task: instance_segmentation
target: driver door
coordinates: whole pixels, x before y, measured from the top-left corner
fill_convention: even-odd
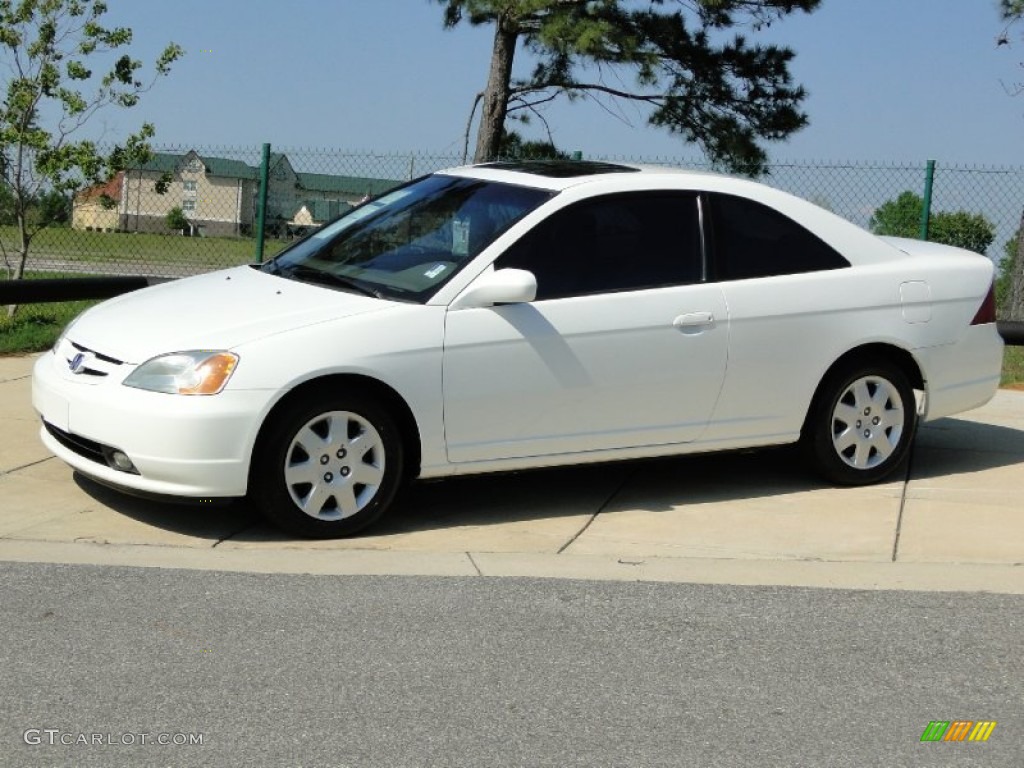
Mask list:
[[[660,192],[594,198],[557,211],[498,258],[494,267],[528,269],[537,277],[538,294],[535,302],[482,308],[450,309],[446,317],[444,361],[444,413],[448,458],[454,463],[530,457],[688,442],[700,438],[714,409],[725,374],[728,344],[728,317],[720,286],[704,283],[697,196],[684,193]]]

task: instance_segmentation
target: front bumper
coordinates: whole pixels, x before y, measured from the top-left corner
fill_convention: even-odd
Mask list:
[[[243,496],[246,492],[250,457],[258,428],[273,392],[260,390],[226,391],[214,396],[180,396],[149,392],[122,386],[123,376],[99,381],[71,374],[62,358],[48,352],[38,359],[33,369],[32,404],[44,423],[39,432],[44,445],[58,457],[83,474],[104,483],[146,493],[201,498]],[[113,468],[107,459],[114,449],[128,455],[138,474]]]

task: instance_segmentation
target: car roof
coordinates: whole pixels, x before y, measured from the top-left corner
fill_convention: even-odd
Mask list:
[[[766,205],[796,220],[845,255],[852,254],[856,263],[863,264],[887,261],[900,253],[895,244],[883,241],[855,224],[800,197],[757,181],[732,175],[675,167],[603,162],[561,160],[553,162],[536,161],[501,162],[455,168],[438,172],[443,175],[450,175],[529,187],[559,193],[570,190],[573,198],[624,191],[673,190],[694,190],[744,197]]]
[[[526,160],[522,161],[503,161],[448,169],[439,173],[522,185],[557,191],[584,184],[607,180],[613,176],[622,175],[637,179],[644,176],[648,181],[653,176],[687,176],[694,180],[701,178],[723,178],[722,174],[716,174],[672,167],[579,160]]]

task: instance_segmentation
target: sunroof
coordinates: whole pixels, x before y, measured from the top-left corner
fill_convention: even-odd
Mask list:
[[[570,178],[597,174],[614,173],[637,172],[636,168],[605,162],[576,160],[524,160],[522,161],[502,161],[485,164],[485,167],[525,173],[554,178]]]

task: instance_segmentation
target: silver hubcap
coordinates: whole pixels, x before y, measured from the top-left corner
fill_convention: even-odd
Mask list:
[[[334,521],[350,517],[366,507],[376,495],[383,479],[385,464],[385,454],[381,436],[370,422],[357,414],[345,411],[331,411],[313,418],[300,429],[292,440],[285,457],[284,476],[288,491],[294,503],[306,514],[319,520]]]
[[[856,469],[870,469],[884,463],[898,447],[902,436],[904,421],[904,405],[896,387],[883,377],[868,376],[854,381],[845,391],[839,399],[832,415],[832,435],[833,445],[840,458],[848,465]]]

